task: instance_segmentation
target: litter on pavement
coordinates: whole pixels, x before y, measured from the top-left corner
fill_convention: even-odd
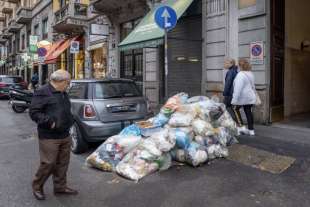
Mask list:
[[[215,158],[224,158],[228,156],[228,146],[238,142],[236,138],[237,132],[237,126],[226,110],[225,106],[213,98],[211,99],[205,96],[197,96],[189,98],[187,93],[180,93],[170,97],[157,115],[145,121],[137,122],[125,128],[119,134],[109,138],[95,151],[86,159],[86,163],[90,166],[105,171],[113,171],[126,178],[137,181],[146,176],[159,170],[165,170],[169,169],[173,161],[185,163],[194,167],[197,167]]]

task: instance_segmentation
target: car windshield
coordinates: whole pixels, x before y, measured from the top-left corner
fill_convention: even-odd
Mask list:
[[[13,83],[18,83],[22,82],[22,78],[20,77],[1,77],[0,80],[2,82],[10,84]]]
[[[134,83],[126,82],[108,82],[106,83],[96,83],[95,88],[95,98],[98,99],[118,98],[129,97],[136,97],[141,96],[141,94],[137,87]]]

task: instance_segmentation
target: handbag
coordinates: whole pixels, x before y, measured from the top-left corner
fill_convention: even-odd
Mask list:
[[[255,105],[258,106],[262,104],[260,97],[256,89],[254,89],[255,93],[256,99]]]
[[[254,83],[252,83],[252,82],[246,73],[243,73],[247,78],[252,85],[252,88],[255,94],[256,99],[255,104],[257,106],[261,105],[262,103],[259,95],[255,87]]]

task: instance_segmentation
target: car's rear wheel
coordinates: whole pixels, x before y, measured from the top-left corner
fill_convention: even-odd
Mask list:
[[[17,106],[13,104],[12,107],[13,111],[16,113],[23,113],[27,108],[26,107],[18,106]]]
[[[71,137],[72,141],[71,149],[73,153],[78,154],[82,153],[86,151],[87,151],[88,147],[88,143],[83,140],[82,134],[77,123],[73,123],[75,124],[71,127],[70,132]]]

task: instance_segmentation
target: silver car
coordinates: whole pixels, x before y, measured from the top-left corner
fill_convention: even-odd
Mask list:
[[[146,99],[133,81],[124,79],[109,79],[105,80],[73,80],[69,89],[69,94],[72,106],[72,112],[74,116],[75,122],[70,131],[73,143],[72,146],[72,151],[75,153],[81,153],[87,150],[88,146],[88,143],[104,141],[108,137],[117,134],[126,126],[136,121],[146,118],[149,113],[147,100]]]

